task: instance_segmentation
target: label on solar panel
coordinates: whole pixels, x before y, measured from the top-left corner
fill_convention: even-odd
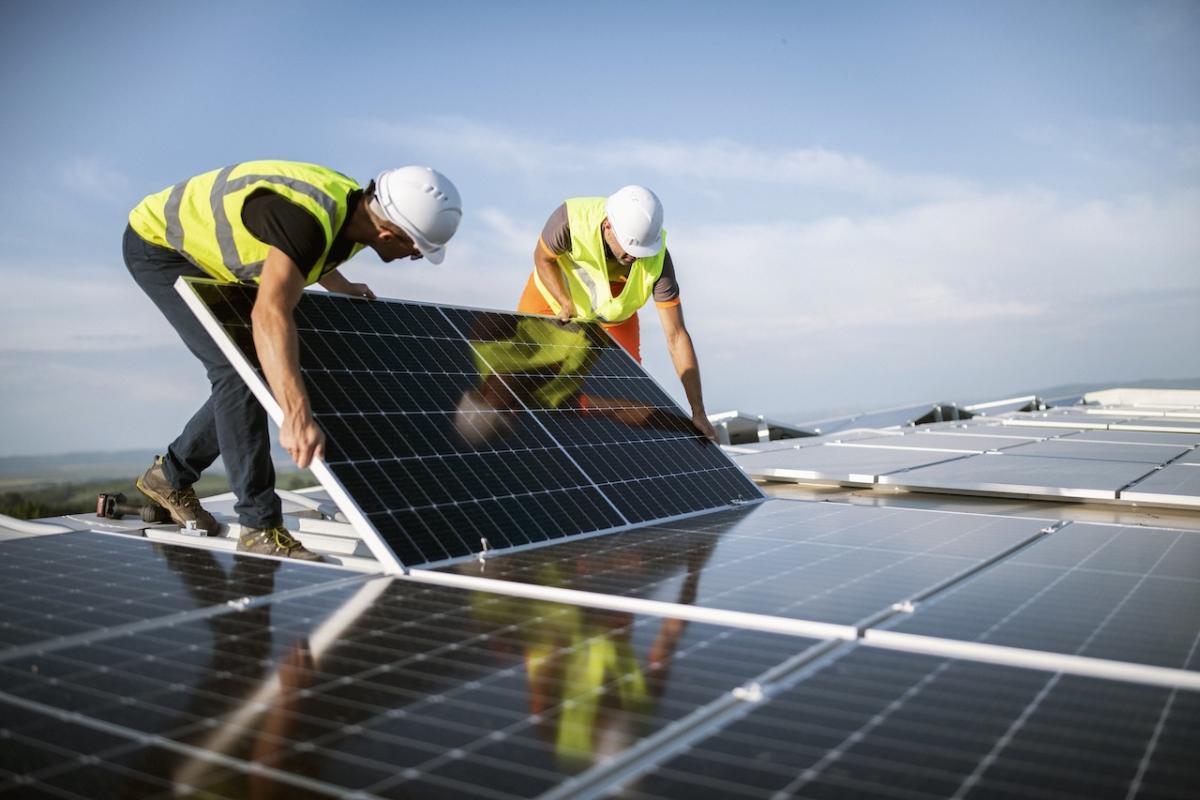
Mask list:
[[[663,389],[596,324],[562,324],[547,318],[388,300],[370,301],[307,291],[295,308],[300,367],[315,418],[327,435],[325,458],[310,467],[383,564],[391,568],[444,562],[487,550],[525,546],[576,535],[615,530],[761,500],[763,494],[720,449],[703,438]],[[283,419],[258,365],[249,319],[257,288],[200,279],[180,279],[175,286],[278,425]]]

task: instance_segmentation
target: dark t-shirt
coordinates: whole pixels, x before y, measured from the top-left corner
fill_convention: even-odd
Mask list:
[[[242,207],[242,220],[248,231],[256,238],[266,244],[278,248],[295,262],[302,275],[306,277],[325,251],[326,239],[322,225],[310,211],[265,187],[256,191],[247,198]],[[344,237],[344,224],[335,237],[322,273],[331,272],[349,256],[353,243]],[[362,194],[362,190],[353,190],[347,198],[348,208],[353,209]]]
[[[551,214],[544,227],[541,238],[544,245],[557,256],[571,251],[572,242],[566,206],[564,202]],[[653,288],[653,297],[656,303],[672,303],[679,298],[679,288],[672,259],[669,250],[665,254],[661,273]],[[608,273],[612,278],[623,282],[628,270],[615,259],[609,258],[607,264]],[[607,243],[605,249],[608,255]]]

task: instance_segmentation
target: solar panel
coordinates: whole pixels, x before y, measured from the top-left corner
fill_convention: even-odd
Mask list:
[[[374,796],[450,794],[530,797],[728,695],[732,690],[818,643],[814,640],[490,594],[378,578],[247,609],[225,606],[219,615],[143,629],[119,638],[6,660],[0,667],[0,701],[22,709],[6,726],[33,740],[38,726],[70,722],[101,735],[81,734],[83,744],[56,745],[69,753],[94,753],[97,759],[79,766],[87,774],[123,774],[152,786],[155,779],[244,797],[252,793],[246,782],[256,773],[282,786],[338,796],[361,790]],[[34,789],[58,786],[50,760],[24,756],[0,763]],[[114,738],[155,749],[127,759]]]
[[[864,446],[925,449],[969,453],[979,453],[991,450],[1001,450],[1020,446],[1032,439],[984,435],[983,430],[978,434],[944,431],[930,432],[918,431],[896,436],[860,439],[851,444]]]
[[[305,293],[295,310],[302,373],[316,419],[328,436],[325,460],[312,468],[364,536],[377,558],[388,567],[441,562],[491,549],[524,546],[580,533],[602,531],[759,500],[763,495],[719,450],[696,433],[689,420],[641,368],[595,324],[563,326],[544,318],[390,301],[369,302],[320,293]],[[189,278],[176,286],[278,423],[282,416],[259,372],[249,323],[256,289]]]
[[[1133,502],[1184,507],[1200,507],[1200,464],[1195,463],[1195,456],[1190,456],[1192,460],[1168,465],[1154,472],[1121,491],[1120,495],[1122,499]]]
[[[1169,419],[1165,418],[1160,420],[1148,419],[1124,422],[1115,422],[1109,425],[1110,430],[1174,433],[1181,433],[1195,435],[1200,434],[1200,422],[1193,419]]]
[[[167,548],[160,554],[137,539],[121,536],[100,536],[88,533],[69,533],[0,542],[0,632],[0,648],[26,647],[65,636],[81,637],[97,632],[217,605],[342,580],[354,573],[328,567],[258,559],[205,550]]]
[[[749,509],[644,528],[617,536],[583,540],[445,568],[460,574],[710,608],[840,624],[857,624],[891,609],[1038,536],[1051,522],[1043,520],[892,508],[884,509],[779,500],[771,500]]]
[[[1071,458],[1135,462],[1158,465],[1165,463],[1186,452],[1186,448],[1178,446],[1135,443],[1107,442],[1099,442],[1087,440],[1077,440],[1073,437],[1054,439],[1031,443],[1009,451],[1012,455],[1029,456],[1043,456],[1059,458]]]
[[[1081,428],[1064,428],[1021,424],[1020,420],[984,419],[969,420],[965,425],[965,430],[980,433],[985,433],[990,436],[1017,436],[1023,438],[1045,439],[1077,434],[1083,432]]]
[[[1088,499],[1116,499],[1120,490],[1150,473],[1153,468],[1151,464],[1126,462],[1018,455],[1020,448],[1010,452],[971,456],[955,463],[916,467],[900,474],[880,476],[878,483],[908,488],[977,493],[988,493]]]
[[[734,459],[747,473],[755,477],[783,480],[823,480],[852,485],[870,485],[876,483],[880,475],[967,457],[962,453],[848,446],[832,444],[821,446],[739,455]]]
[[[1119,442],[1149,444],[1177,445],[1187,447],[1193,447],[1200,444],[1200,435],[1195,434],[1114,430],[1095,430],[1082,432],[1069,438],[1073,440],[1105,442]]]
[[[889,626],[895,631],[1182,669],[1192,657],[1200,631],[1195,609],[1200,607],[1200,534],[1184,531],[1074,522],[918,607],[915,613]]]
[[[1104,797],[1185,797],[1193,793],[1200,776],[1194,753],[1200,694],[861,648],[748,709],[743,717],[623,783],[619,796],[638,799],[691,797],[804,798],[865,797],[926,798],[1039,797],[1092,799]]]
[[[1051,410],[1032,414],[1015,414],[1005,417],[1002,422],[1006,426],[1010,424],[1017,426],[1052,428],[1079,429],[1106,429],[1111,423],[1123,421],[1100,418],[1083,413]]]

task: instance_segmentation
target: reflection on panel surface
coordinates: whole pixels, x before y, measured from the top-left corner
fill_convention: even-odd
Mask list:
[[[1196,458],[1194,455],[1181,462],[1168,465],[1121,491],[1120,498],[1132,501],[1169,505],[1200,507],[1200,465],[1195,464]]]
[[[295,309],[302,374],[313,404],[314,416],[328,436],[325,462],[403,564],[433,563],[493,548],[516,546],[761,499],[761,493],[719,449],[699,436],[677,406],[597,325],[562,325],[546,319],[390,301],[371,302],[307,292]],[[195,282],[189,285],[251,366],[257,367],[250,325],[254,288]]]
[[[902,450],[893,448],[828,444],[823,446],[784,450],[775,450],[736,456],[737,463],[750,474],[759,477],[784,479],[788,478],[826,480],[857,484],[873,484],[879,475],[950,461],[952,467],[957,461],[972,456],[960,453],[931,450]]]
[[[127,537],[76,533],[34,537],[0,543],[0,656],[2,649],[151,619],[185,611],[346,578],[354,573],[332,568],[265,560],[206,550],[159,546]]]
[[[915,468],[907,472],[881,477],[879,483],[904,487],[947,490],[971,493],[988,492],[1088,499],[1116,499],[1118,490],[1150,473],[1155,467],[1151,464],[1020,455],[1021,447],[1010,452],[972,456],[957,462]]]
[[[1134,462],[1156,465],[1165,463],[1185,453],[1187,448],[1179,446],[1115,442],[1098,442],[1069,438],[1050,440],[1028,444],[1012,451],[1012,455]]]
[[[150,735],[236,760],[235,768],[253,761],[266,767],[268,779],[393,796],[533,795],[701,707],[815,643],[811,640],[417,584],[388,578],[375,578],[275,602],[44,653],[0,662],[0,702],[35,704],[36,719],[23,719],[10,726],[35,741],[2,768],[36,776],[48,766],[36,751],[58,752],[31,733],[37,725],[54,725],[53,712],[78,712],[77,722],[96,722],[111,728],[94,742],[86,732],[60,747],[83,754],[117,745],[111,738]],[[219,791],[245,796],[247,774],[167,748],[167,753],[134,754],[133,771],[203,788],[233,782]],[[100,762],[90,768],[112,771],[118,766]]]
[[[1200,694],[862,648],[766,701],[742,718],[622,787],[621,798],[820,798],[883,797],[906,798],[1109,798],[1190,797],[1200,782],[1200,763],[1195,758],[1200,717]]]
[[[563,543],[445,569],[463,574],[724,609],[851,625],[885,610],[1034,537],[1049,523],[1045,520],[773,500],[748,509],[719,513],[616,535]]]
[[[1196,668],[1188,663],[1200,633],[1196,610],[1200,605],[1200,536],[1196,532],[1097,524],[1073,523],[917,608],[917,612],[892,627],[898,631],[1177,668]]]

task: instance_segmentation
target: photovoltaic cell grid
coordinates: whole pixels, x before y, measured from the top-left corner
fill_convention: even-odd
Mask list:
[[[74,791],[90,798],[136,787],[139,796],[167,796],[175,783],[220,796],[245,797],[262,788],[256,776],[279,787],[338,797],[362,789],[377,797],[448,796],[529,797],[658,731],[812,646],[813,640],[414,583],[379,577],[358,586],[339,586],[249,608],[225,605],[218,614],[138,630],[115,638],[0,661],[0,727],[0,791]],[[201,568],[172,572],[184,593],[205,593],[212,578]],[[168,545],[151,551],[175,550],[177,559],[203,558],[207,553]]]
[[[1200,718],[1200,694],[858,647],[831,665],[752,708],[749,713],[623,786],[613,795],[625,798],[871,798],[1075,798],[1081,800],[1191,797],[1200,781],[1200,762],[1195,757]]]
[[[491,549],[523,545],[712,509],[762,498],[761,492],[714,446],[699,437],[672,401],[597,325],[562,327],[538,318],[389,301],[365,302],[333,295],[305,293],[295,310],[301,369],[317,421],[327,434],[325,463],[401,563],[409,565],[437,562]],[[191,280],[179,284],[184,297],[194,293],[255,374],[243,376],[269,398],[256,358],[249,321],[256,289]],[[529,328],[535,323],[545,326],[543,342]],[[489,363],[499,353],[503,363]]]
[[[598,324],[578,326],[578,336],[565,342],[555,340],[552,346],[556,351],[583,351],[570,362],[579,364],[579,393],[587,398],[586,404],[548,402],[553,396],[536,389],[547,377],[522,363],[525,350],[537,346],[540,334],[556,335],[556,323],[511,315],[447,308],[442,310],[458,330],[465,332],[473,348],[520,399],[523,406],[630,522],[639,523],[727,504],[729,500],[752,500],[762,496],[716,447],[697,435],[691,422],[657,384]],[[494,348],[494,342],[514,342],[516,346]]]
[[[1050,520],[772,500],[754,507],[657,525],[598,540],[588,539],[444,568],[460,574],[721,609],[848,625],[865,622],[1040,535]]]
[[[125,537],[84,534],[59,534],[8,541],[0,549],[0,650],[64,637],[79,635],[215,605],[343,579],[354,574],[341,570],[237,556],[206,550],[194,551],[168,547],[159,553],[145,543]],[[189,591],[178,592],[181,578]]]
[[[1200,628],[1200,535],[1195,532],[1074,522],[919,606],[915,613],[883,626],[902,632],[1183,669],[1196,669]]]

